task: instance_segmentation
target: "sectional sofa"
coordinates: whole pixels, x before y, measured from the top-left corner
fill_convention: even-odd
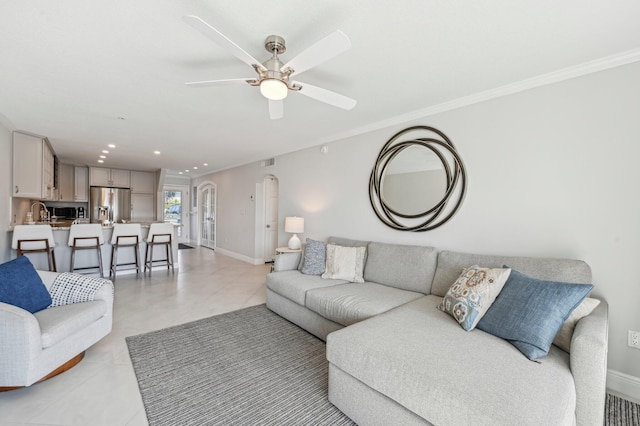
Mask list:
[[[591,313],[579,320],[565,350],[552,345],[547,356],[537,362],[529,360],[509,341],[478,329],[465,331],[452,316],[437,308],[463,269],[475,264],[491,268],[500,268],[507,265],[537,279],[561,281],[565,283],[591,283],[591,270],[585,262],[575,260],[479,255],[436,250],[432,247],[410,246],[360,241],[331,237],[327,242],[340,246],[366,248],[363,276],[365,282],[351,282],[302,273],[304,255],[287,253],[277,256],[274,271],[267,276],[267,307],[278,314],[327,342],[327,358],[329,362],[329,400],[358,424],[511,425],[602,425],[603,418],[607,353],[608,305],[602,300]]]

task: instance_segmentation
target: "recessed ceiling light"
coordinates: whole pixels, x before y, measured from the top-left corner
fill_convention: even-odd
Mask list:
[[[99,158],[104,159],[107,157],[104,155],[100,155]]]
[[[184,172],[179,172],[180,175],[184,174],[182,173]]]
[[[203,163],[203,166],[206,166],[204,167],[208,166],[208,163]]]
[[[196,170],[199,168],[196,166],[194,166],[193,169]]]
[[[98,163],[104,163],[104,160],[100,159],[99,158]]]
[[[102,150],[102,153],[107,154],[109,154],[109,151],[107,150]]]
[[[189,169],[185,169],[185,173],[186,171],[187,173],[191,171]]]
[[[114,148],[117,147],[113,144],[109,144],[108,147],[110,148]]]
[[[160,155],[161,153],[161,152],[156,150],[155,152],[154,150],[154,154],[156,155]]]

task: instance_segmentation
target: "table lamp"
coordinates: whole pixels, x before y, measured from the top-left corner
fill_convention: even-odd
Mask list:
[[[296,233],[304,233],[304,218],[298,217],[285,217],[285,232],[294,234],[288,242],[289,249],[296,250],[301,248],[301,242]]]

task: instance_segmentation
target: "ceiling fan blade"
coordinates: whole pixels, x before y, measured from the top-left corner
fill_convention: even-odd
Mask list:
[[[322,102],[347,110],[353,109],[358,101],[337,93],[302,82],[293,82],[293,84],[301,86],[301,89],[297,92],[299,93]]]
[[[198,17],[193,15],[185,15],[182,19],[187,23],[220,46],[227,50],[242,61],[251,66],[257,66],[265,71],[266,69],[261,63],[232,41],[216,29]]]
[[[234,84],[246,84],[251,81],[255,82],[257,79],[249,77],[249,78],[230,79],[206,81],[190,82],[184,84],[190,87],[201,87],[220,86]]]
[[[322,39],[309,47],[284,65],[282,69],[289,68],[294,71],[292,75],[297,75],[336,56],[341,53],[347,50],[351,47],[351,43],[348,37],[342,32],[338,30]]]
[[[272,100],[269,100],[269,109],[270,119],[273,120],[279,119],[283,118],[284,112],[284,102],[281,100],[276,101]]]

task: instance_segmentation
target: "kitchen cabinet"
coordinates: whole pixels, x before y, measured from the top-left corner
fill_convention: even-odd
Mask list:
[[[58,181],[57,186],[54,192],[55,196],[54,199],[57,201],[75,201],[74,192],[74,166],[66,164],[59,164],[58,171]]]
[[[39,136],[18,132],[13,132],[13,168],[12,177],[13,181],[12,192],[12,196],[22,198],[26,198],[44,200],[53,200],[54,184],[53,186],[54,160],[54,154],[47,138]]]
[[[88,179],[88,168],[86,167],[76,166],[74,169],[74,201],[79,202],[89,202]]]
[[[131,189],[132,193],[149,194],[154,194],[154,185],[155,175],[153,172],[131,171]]]
[[[131,193],[131,222],[149,221],[153,221],[155,208],[154,207],[154,199],[153,194],[145,194]]]
[[[112,187],[123,188],[130,188],[130,170],[114,169],[98,167],[89,167],[89,180],[90,186]]]

